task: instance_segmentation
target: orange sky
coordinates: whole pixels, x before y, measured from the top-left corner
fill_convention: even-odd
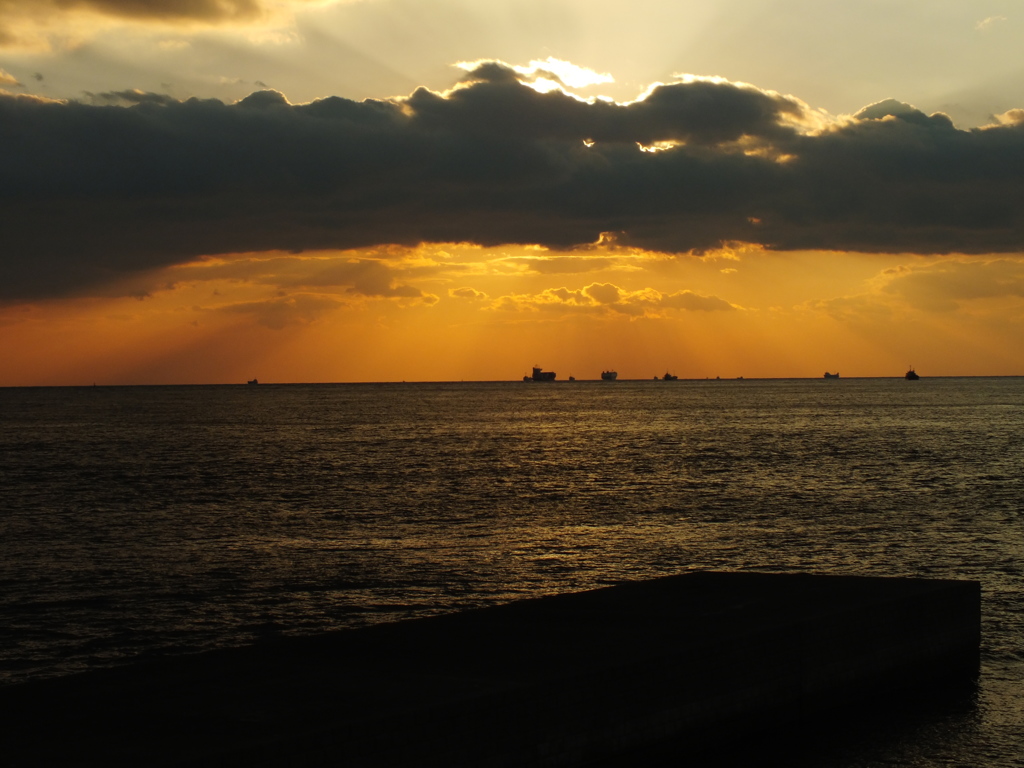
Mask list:
[[[0,0],[0,386],[265,382],[515,380],[535,365],[586,380],[614,367],[623,379],[733,377],[900,376],[911,363],[925,376],[1024,375],[1024,96],[1018,52],[1024,17],[999,0],[809,5],[801,0],[640,0],[629,4],[584,0],[249,0]]]
[[[676,256],[616,247],[612,242],[581,254],[520,247],[492,250],[464,244],[305,254],[261,253],[209,259],[148,274],[132,289],[143,298],[67,299],[8,306],[0,310],[0,386],[239,382],[255,377],[267,382],[507,380],[520,378],[534,363],[558,372],[560,378],[593,379],[605,368],[618,369],[621,378],[647,378],[669,371],[681,377],[819,377],[825,369],[849,376],[897,376],[911,363],[925,375],[1024,375],[1024,259],[1017,257],[936,257],[730,250],[699,256]],[[360,294],[350,285],[316,285],[339,266],[372,275],[373,290],[394,296]]]

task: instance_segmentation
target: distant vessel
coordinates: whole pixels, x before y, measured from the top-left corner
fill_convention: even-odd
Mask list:
[[[605,381],[615,381],[617,377],[617,372],[609,370],[610,371],[602,371],[601,375],[601,379]]]
[[[824,379],[838,379],[840,378],[840,374],[841,373],[837,372],[833,374],[825,371],[824,375]]]
[[[255,385],[259,384],[258,379],[255,378],[251,380],[246,381],[248,385]]]
[[[540,367],[534,366],[532,369],[532,376],[524,376],[523,381],[534,381],[538,382],[547,381],[555,381],[556,377],[556,372],[544,371]]]
[[[576,380],[574,376],[572,375],[571,374],[568,378],[568,379],[570,382],[574,382]]]
[[[919,380],[920,376],[914,370],[913,366],[911,366],[905,375],[905,380]]]
[[[673,381],[678,379],[678,377],[667,372],[666,372],[662,378],[662,380],[667,381]]]

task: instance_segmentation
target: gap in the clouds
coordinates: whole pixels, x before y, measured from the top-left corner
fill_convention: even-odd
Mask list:
[[[1005,257],[918,257],[728,249],[707,255],[678,257],[624,248],[612,242],[575,252],[449,244],[343,252],[239,254],[196,261],[152,274],[149,294],[56,300],[0,308],[0,353],[8,363],[0,385],[70,384],[227,383],[258,377],[262,381],[515,380],[534,364],[583,379],[612,367],[624,378],[649,378],[667,371],[684,378],[817,376],[824,370],[838,370],[845,376],[899,375],[908,362],[930,375],[1020,375],[1024,318],[1024,259]]]

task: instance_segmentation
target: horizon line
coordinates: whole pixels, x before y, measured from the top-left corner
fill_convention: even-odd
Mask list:
[[[711,382],[795,381],[889,380],[905,380],[903,375],[881,376],[845,376],[826,379],[822,376],[701,377],[697,378],[680,377],[666,382],[659,375],[648,378],[620,378],[614,381],[605,381],[599,378],[587,379],[557,379],[553,381],[539,382],[517,378],[513,379],[408,380],[320,381],[271,381],[259,382],[255,386],[315,386],[363,385],[440,384],[568,384],[597,383],[609,386],[624,383],[662,383]],[[35,384],[0,384],[0,389],[84,388],[169,387],[216,387],[254,386],[245,380],[236,382],[142,383]],[[993,374],[941,375],[920,376],[921,380],[937,379],[1023,378],[1024,374]]]

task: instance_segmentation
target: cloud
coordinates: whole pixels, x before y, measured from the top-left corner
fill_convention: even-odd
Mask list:
[[[564,287],[546,290],[538,294],[505,296],[495,301],[492,308],[507,311],[549,311],[608,312],[636,317],[644,316],[653,317],[660,315],[665,310],[702,311],[733,311],[738,308],[717,297],[700,295],[688,290],[666,295],[653,288],[629,291],[610,283],[593,283],[575,291]]]
[[[978,316],[987,315],[997,321],[1008,320],[1007,307],[1016,307],[1024,296],[1024,257],[993,258],[960,256],[929,261],[915,259],[911,262],[886,269],[868,281],[868,290],[858,294],[805,302],[797,308],[813,312],[823,312],[839,322],[850,323],[899,323],[898,315],[906,316],[907,310],[937,313],[951,313],[966,310]]]
[[[700,145],[714,145],[738,140],[746,136],[779,137],[792,133],[787,122],[810,116],[806,106],[797,99],[743,85],[712,79],[691,77],[682,82],[654,85],[636,101],[624,104],[601,100],[584,100],[560,91],[538,92],[514,69],[501,62],[483,62],[466,76],[464,84],[444,94],[418,88],[405,102],[415,112],[415,123],[425,128],[457,132],[467,137],[476,136],[511,139],[624,144],[634,151],[637,144],[648,146],[663,142],[682,142]]]
[[[436,242],[539,245],[554,251],[587,251],[607,233],[614,231],[617,247],[672,253],[708,253],[729,244],[748,243],[775,250],[821,250],[934,254],[1019,252],[1024,245],[1024,125],[1012,109],[995,126],[960,131],[942,114],[929,115],[890,99],[820,129],[820,115],[795,98],[717,79],[690,78],[655,86],[634,102],[585,101],[558,90],[542,93],[521,82],[519,72],[498,62],[487,62],[447,94],[418,89],[405,99],[354,101],[333,97],[297,106],[275,91],[260,91],[234,104],[129,91],[92,95],[93,104],[0,94],[0,142],[7,158],[0,180],[0,301],[83,294],[117,278],[214,254],[337,250]],[[372,295],[413,297],[415,289],[394,284],[378,265],[324,267],[323,281],[349,279],[352,291]],[[552,260],[550,272],[569,266]]]
[[[1007,21],[1007,17],[1003,16],[990,16],[976,23],[976,29],[982,31],[987,30],[1000,23]]]
[[[595,284],[590,285],[583,289],[583,294],[591,299],[598,304],[605,305],[613,305],[619,302],[622,295],[621,290],[616,286],[612,284]]]
[[[938,312],[956,311],[964,302],[989,299],[1010,298],[1019,299],[1024,298],[1024,262],[1016,259],[997,259],[978,261],[945,261],[924,267],[912,268],[905,267],[888,271],[882,276],[887,282],[884,288],[885,293],[899,296],[916,308]]]
[[[274,330],[281,330],[290,325],[312,323],[325,314],[345,305],[343,303],[328,297],[299,294],[294,296],[276,298],[264,301],[238,303],[219,308],[220,312],[253,316],[259,324]]]
[[[141,18],[207,20],[234,20],[251,18],[260,14],[267,4],[258,0],[51,0],[51,5],[74,10],[88,10],[107,15],[128,18]],[[14,6],[25,4],[14,0]],[[40,0],[32,0],[33,4],[38,4]]]
[[[181,267],[174,271],[173,278],[178,282],[228,280],[268,285],[284,290],[316,290],[322,293],[337,288],[348,294],[378,298],[424,299],[431,303],[436,300],[414,287],[397,283],[395,272],[390,266],[378,260],[340,256],[293,257],[289,256],[238,258],[212,263],[199,262]]]
[[[143,104],[167,106],[178,102],[174,98],[164,94],[145,92],[135,89],[121,91],[96,93],[86,91],[85,96],[91,104],[103,106],[129,106]]]
[[[0,69],[0,86],[5,86],[22,87],[22,84],[13,76],[1,68]]]
[[[658,304],[662,307],[692,311],[702,311],[706,312],[719,311],[734,311],[736,307],[720,298],[712,296],[704,296],[688,291],[681,291],[676,293],[668,295],[662,297]]]
[[[1009,126],[1024,126],[1024,109],[1016,108],[1001,114],[993,116],[992,122],[995,124]]]
[[[854,115],[855,119],[862,121],[867,120],[882,120],[886,118],[898,118],[904,121],[928,126],[929,117],[915,107],[892,98],[888,98],[867,106],[863,108]]]
[[[616,265],[616,259],[607,257],[593,257],[571,256],[545,256],[513,258],[508,261],[520,264],[531,271],[540,274],[577,274],[611,268]]]
[[[485,301],[487,298],[487,294],[470,287],[459,287],[461,288],[449,289],[448,293],[450,297],[466,301],[475,302]]]
[[[36,19],[48,16],[55,17],[65,17],[69,14],[92,14],[114,18],[171,21],[198,21],[215,22],[234,21],[251,19],[265,13],[270,3],[260,0],[0,0],[0,14],[5,22],[5,26],[23,19]]]
[[[878,323],[891,321],[893,314],[892,307],[874,294],[858,294],[860,295],[838,297],[825,300],[817,300],[804,303],[799,309],[814,312],[823,312],[834,320],[844,323],[860,323],[866,321]]]
[[[601,84],[614,82],[614,78],[608,73],[598,73],[591,69],[549,56],[546,60],[533,60],[528,67],[513,66],[512,70],[516,73],[517,79],[542,92],[546,92],[564,87],[579,89]],[[460,62],[455,65],[471,73],[503,70],[508,69],[499,62],[488,60],[482,60],[473,62]]]
[[[0,47],[13,46],[40,45],[49,36],[64,37],[84,34],[86,21],[148,23],[198,26],[236,25],[267,20],[291,8],[323,0],[0,0]]]

